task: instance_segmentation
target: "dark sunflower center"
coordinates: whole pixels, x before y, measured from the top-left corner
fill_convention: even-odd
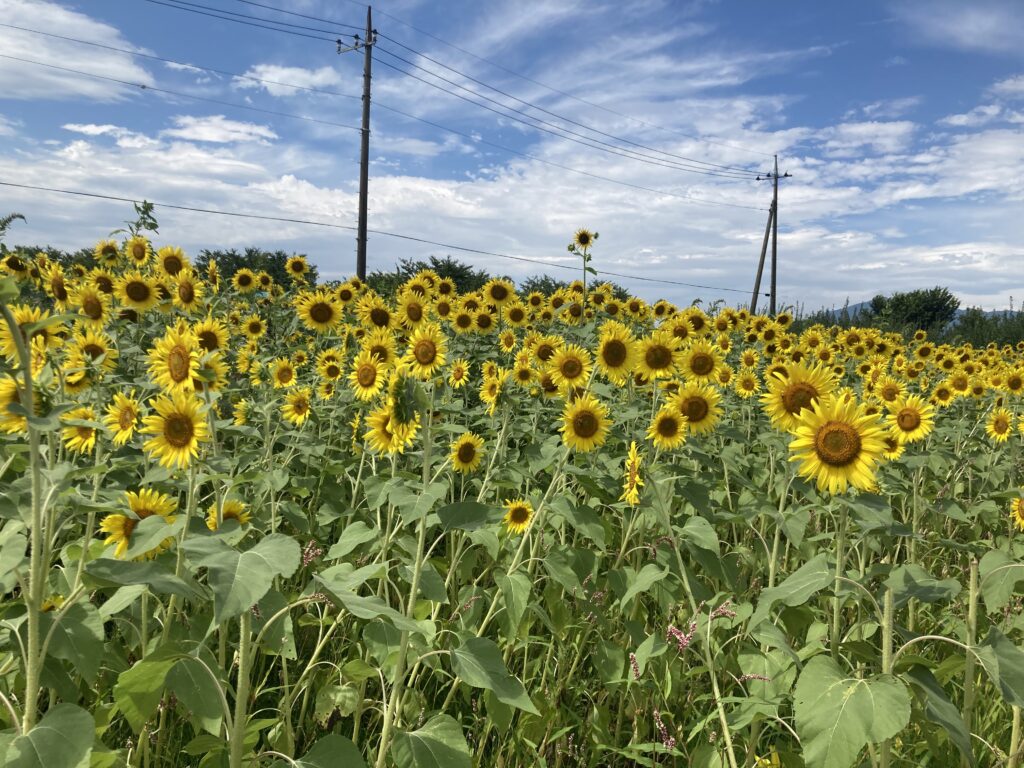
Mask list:
[[[179,257],[173,255],[164,257],[163,262],[164,270],[171,276],[177,275],[183,267],[183,262]]]
[[[170,377],[174,382],[179,383],[185,380],[191,376],[190,366],[191,360],[188,350],[180,345],[176,345],[169,353],[167,357],[167,366]]]
[[[247,287],[251,285],[253,280],[252,276],[247,273],[241,273],[237,275],[236,280],[237,284],[241,287]]]
[[[301,275],[305,270],[305,265],[301,262],[296,261],[291,264],[291,271]]]
[[[673,360],[672,352],[668,347],[658,344],[650,347],[645,354],[645,361],[648,367],[654,370],[663,370],[671,367]],[[704,376],[707,372],[699,374]],[[708,366],[707,371],[712,370]]]
[[[340,300],[347,303],[353,298],[353,292],[349,288],[345,288],[338,291],[338,296]]]
[[[340,367],[336,364],[331,363],[325,368],[325,372],[328,378],[335,379],[339,377],[341,372]]]
[[[679,431],[679,422],[671,415],[661,416],[656,425],[657,432],[661,437],[668,438],[675,437]]]
[[[1012,392],[1016,392],[1024,388],[1024,378],[1015,374],[1008,377],[1006,384],[1007,389]]]
[[[68,298],[68,293],[62,277],[58,277],[51,281],[51,289],[55,298],[59,301],[66,301]]]
[[[514,323],[519,323],[525,319],[525,314],[521,307],[515,307],[509,312],[508,317],[510,321]]]
[[[455,322],[457,326],[462,329],[466,329],[472,326],[472,318],[469,314],[465,313],[461,313],[456,316]]]
[[[294,377],[294,371],[289,367],[283,367],[277,371],[277,379],[282,383],[288,383],[292,381]]]
[[[90,358],[95,360],[107,351],[100,345],[92,343],[88,343],[83,345],[82,349]]]
[[[142,261],[146,259],[146,247],[140,243],[136,243],[132,245],[131,254],[132,258],[137,261]]]
[[[582,306],[578,303],[574,303],[569,306],[568,312],[571,316],[577,318],[581,316],[583,312]]]
[[[126,430],[133,426],[135,419],[135,413],[133,409],[125,407],[121,409],[118,419],[118,423],[121,430]]]
[[[522,525],[528,522],[529,518],[529,509],[523,505],[516,505],[511,508],[508,513],[509,519],[513,524]]]
[[[178,296],[182,303],[187,305],[192,303],[195,299],[195,290],[193,284],[189,282],[182,282],[178,287]]]
[[[920,426],[921,422],[921,415],[914,409],[908,408],[904,408],[897,414],[897,423],[900,429],[907,432],[912,432]]]
[[[250,334],[254,334],[253,335],[261,333],[263,328],[262,323],[257,321],[254,321],[249,323],[247,327]]]
[[[585,233],[580,233],[577,237],[577,242],[581,247],[585,247],[589,245],[591,241],[589,234]]]
[[[860,455],[862,445],[860,435],[852,425],[843,422],[829,421],[819,428],[815,436],[815,451],[820,461],[830,466],[837,467],[846,467],[855,461]]]
[[[476,448],[474,444],[469,442],[467,442],[460,445],[457,451],[457,456],[460,463],[464,464],[468,464],[472,463],[476,456]]]
[[[390,323],[390,313],[385,309],[377,307],[371,310],[369,317],[372,324],[378,327],[387,327]]]
[[[490,295],[493,300],[499,302],[503,301],[508,298],[509,293],[507,288],[503,285],[497,284],[491,287]]]
[[[95,282],[98,289],[104,293],[111,294],[114,289],[113,283],[110,277],[105,275],[100,275],[95,278]]]
[[[599,419],[596,414],[590,411],[585,410],[576,414],[573,418],[573,433],[579,437],[586,439],[592,438],[598,432],[600,425]]]
[[[102,249],[102,253],[103,257],[108,259],[115,258],[118,252],[116,247],[112,245],[107,245]]]
[[[194,436],[194,427],[191,419],[186,414],[173,414],[166,418],[164,424],[164,437],[167,442],[175,448],[181,448],[189,446]]]
[[[16,256],[9,256],[6,262],[8,267],[15,272],[21,272],[25,270],[25,263],[21,259]]]
[[[324,324],[330,323],[334,318],[334,312],[330,304],[323,302],[317,302],[310,307],[309,312],[309,316],[315,323]]]
[[[579,359],[570,357],[563,361],[559,369],[562,376],[569,380],[575,379],[581,375],[583,370],[582,362]]]
[[[477,326],[481,329],[486,330],[492,326],[492,319],[490,315],[486,313],[481,313],[477,318]]]
[[[1004,415],[998,415],[993,422],[993,431],[1001,435],[1007,433],[1009,429],[1009,421]]]
[[[617,368],[623,365],[627,357],[627,349],[625,344],[619,339],[611,339],[605,343],[602,349],[602,357],[606,365],[610,368]]]
[[[431,365],[435,360],[437,356],[437,350],[434,342],[428,339],[422,339],[414,347],[413,355],[419,364],[425,366]]]
[[[551,344],[545,342],[538,345],[536,352],[538,359],[546,363],[554,353],[555,349]]]
[[[703,397],[697,396],[692,396],[685,399],[681,405],[680,409],[692,425],[700,422],[708,415],[710,408],[708,403]]]
[[[797,382],[786,387],[781,396],[783,405],[787,412],[793,415],[797,415],[804,409],[809,409],[818,398],[819,394],[815,387],[807,382]]]
[[[709,354],[702,352],[698,352],[691,358],[690,365],[690,369],[696,376],[707,376],[713,371],[715,362],[714,358]]]
[[[358,368],[356,376],[357,381],[361,387],[366,388],[372,387],[376,381],[377,375],[377,368],[371,365],[363,365]]]
[[[219,348],[219,341],[216,334],[212,331],[207,330],[199,333],[198,336],[198,342],[200,347],[207,351],[213,351]]]
[[[301,397],[292,402],[292,409],[296,415],[304,415],[309,409],[309,402],[305,397]]]

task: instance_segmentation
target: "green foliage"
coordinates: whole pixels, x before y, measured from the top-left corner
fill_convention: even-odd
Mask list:
[[[432,270],[441,278],[447,278],[453,281],[461,294],[480,290],[493,277],[485,270],[479,270],[448,255],[443,258],[431,255],[427,261],[407,258],[401,259],[392,271],[374,271],[367,275],[366,283],[381,295],[393,295],[398,287],[415,275],[425,270]]]
[[[195,268],[204,273],[210,261],[216,261],[222,280],[229,281],[238,269],[245,267],[257,273],[263,271],[267,272],[278,285],[287,286],[291,284],[291,279],[286,270],[287,260],[295,254],[279,250],[267,251],[251,245],[240,252],[235,249],[221,250],[202,249],[195,261]],[[306,281],[313,283],[318,279],[318,268],[310,263]]]

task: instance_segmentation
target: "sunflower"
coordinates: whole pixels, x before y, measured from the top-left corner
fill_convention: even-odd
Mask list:
[[[60,323],[49,321],[50,311],[24,304],[9,306],[21,339],[26,341],[30,339],[33,345],[37,344],[46,349],[57,348],[63,344],[62,332],[64,328]],[[11,362],[18,358],[17,342],[7,322],[0,322],[0,350]],[[26,331],[26,326],[35,326],[30,335]]]
[[[411,336],[403,361],[413,376],[422,380],[426,380],[433,376],[445,363],[445,356],[447,348],[447,343],[444,335],[436,324],[427,323],[418,327]]]
[[[495,278],[486,283],[482,290],[486,301],[499,308],[515,298],[515,290],[513,285],[509,280]]]
[[[310,330],[320,334],[327,333],[336,329],[342,320],[342,308],[332,294],[325,290],[312,291],[303,291],[296,298],[294,304],[298,315],[303,324]]]
[[[711,385],[703,385],[687,384],[671,397],[670,403],[685,420],[688,431],[697,434],[704,434],[713,431],[718,421],[721,413],[719,405],[721,398],[719,391]]]
[[[885,441],[886,431],[876,416],[866,416],[864,405],[852,400],[845,402],[832,398],[824,398],[801,412],[790,446],[790,460],[800,462],[797,473],[806,478],[816,480],[818,489],[832,494],[844,492],[850,484],[860,490],[870,490],[876,487],[874,470],[886,449]]]
[[[607,407],[589,393],[566,405],[563,414],[563,425],[561,429],[564,443],[571,448],[580,452],[589,452],[604,443],[610,424]]]
[[[647,431],[647,437],[659,450],[673,450],[683,444],[686,439],[686,418],[680,414],[678,410],[670,405],[665,405],[655,415]]]
[[[156,306],[159,302],[155,281],[138,271],[124,273],[115,283],[115,294],[122,306],[129,308],[141,314]]]
[[[903,454],[905,450],[905,445],[901,443],[899,435],[894,430],[890,430],[883,438],[885,448],[882,455],[888,461],[894,461],[900,458]]]
[[[772,422],[779,429],[790,432],[796,425],[802,411],[811,407],[814,403],[833,392],[837,385],[835,377],[823,366],[819,364],[812,366],[802,363],[795,363],[786,367],[785,375],[774,373],[766,379],[767,390],[760,399]]]
[[[924,439],[932,430],[934,425],[934,407],[918,395],[909,395],[894,402],[889,408],[888,422],[893,433],[899,440],[901,444],[908,444],[917,442]]]
[[[553,335],[538,336],[531,345],[527,345],[524,340],[524,347],[528,346],[532,347],[533,353],[537,359],[542,365],[546,365],[558,351],[562,349],[564,345],[564,341],[561,337]]]
[[[270,292],[274,290],[275,286],[273,277],[267,272],[264,270],[259,271],[261,272],[256,273],[255,277],[258,288],[263,291]]]
[[[214,352],[226,349],[230,338],[230,333],[227,326],[220,320],[208,315],[207,318],[194,324],[192,328],[192,333],[201,349],[207,352]]]
[[[168,392],[191,392],[193,388],[193,381],[198,369],[198,345],[194,336],[185,326],[167,329],[166,334],[158,340],[148,354],[148,368],[150,376],[154,382]]]
[[[602,326],[599,338],[597,351],[595,355],[598,369],[608,380],[617,385],[621,385],[630,377],[637,360],[637,347],[634,337],[627,327],[617,321],[608,321]]]
[[[502,308],[502,315],[505,321],[510,325],[517,328],[525,326],[529,320],[529,314],[527,308],[518,299],[514,299],[506,303]]]
[[[171,288],[173,304],[186,312],[193,312],[202,302],[205,290],[202,282],[191,268],[183,268],[173,279]]]
[[[638,451],[636,442],[632,441],[624,463],[623,492],[619,499],[631,506],[637,506],[639,502],[639,489],[645,485],[640,473],[640,468],[642,461],[642,457]]]
[[[893,404],[905,396],[907,392],[905,383],[899,379],[892,376],[885,375],[879,378],[874,387],[874,391],[880,400],[888,404]]]
[[[369,329],[390,330],[396,324],[396,318],[394,312],[383,299],[375,294],[369,293],[363,295],[357,304],[356,313],[362,325]]]
[[[143,236],[139,235],[135,235],[129,239],[124,243],[123,250],[130,263],[138,267],[145,266],[150,260],[153,254],[152,247],[149,240]]]
[[[23,432],[27,431],[27,418],[21,413],[16,413],[9,408],[13,404],[21,405],[18,383],[12,374],[0,375],[0,432],[10,434]]]
[[[247,294],[255,291],[258,286],[255,274],[249,268],[240,268],[234,274],[231,281],[235,290],[242,294]]]
[[[275,360],[270,364],[271,370],[271,379],[274,388],[287,388],[296,385],[296,373],[294,365],[288,358],[281,357]]]
[[[1013,421],[1013,416],[1009,410],[1001,407],[993,410],[986,422],[986,432],[991,439],[998,443],[1003,443],[1007,441],[1010,434]]]
[[[472,432],[468,432],[463,434],[452,443],[450,457],[455,470],[464,474],[472,473],[480,466],[483,456],[483,450],[484,442],[482,438]]]
[[[103,332],[87,328],[76,333],[69,346],[69,355],[78,357],[97,366],[103,371],[110,372],[116,369],[119,352],[112,339]]]
[[[193,387],[196,392],[217,392],[221,390],[227,385],[228,368],[220,352],[211,352],[203,355],[200,359],[197,374],[193,378]]]
[[[169,395],[160,395],[149,403],[157,413],[144,417],[142,433],[152,436],[144,444],[144,451],[157,458],[162,466],[185,468],[198,453],[200,443],[208,440],[208,422],[201,401],[194,397],[180,392]]]
[[[252,341],[260,339],[265,333],[267,329],[266,324],[258,315],[254,314],[245,318],[242,322],[241,328],[245,336]]]
[[[721,353],[714,345],[702,339],[698,339],[690,343],[688,347],[683,351],[679,370],[687,381],[696,384],[705,384],[715,380],[719,369],[724,362]],[[695,316],[691,314],[689,318],[692,325]]]
[[[335,357],[328,358],[321,356],[317,363],[317,371],[322,378],[327,381],[336,381],[342,377],[343,373],[342,363]]]
[[[181,271],[191,266],[189,259],[181,248],[174,246],[164,246],[158,250],[156,258],[156,263],[158,270],[168,277],[173,278]]]
[[[299,387],[290,392],[286,395],[285,402],[281,408],[282,416],[287,420],[296,426],[301,427],[311,413],[311,392],[309,387]]]
[[[507,354],[512,353],[516,348],[518,342],[514,331],[510,330],[504,330],[499,335],[499,347],[501,351]]]
[[[513,500],[505,501],[506,513],[503,518],[503,524],[510,535],[519,535],[524,533],[529,527],[534,517],[534,511],[532,505],[526,500],[521,498]]]
[[[474,316],[473,322],[475,330],[481,334],[486,334],[494,330],[496,326],[495,319],[491,312],[485,309],[480,309]]]
[[[470,370],[470,365],[467,360],[460,358],[453,361],[450,367],[448,380],[448,384],[454,389],[461,389],[465,384],[468,379]]]
[[[481,401],[488,406],[486,412],[488,416],[493,416],[496,409],[503,390],[504,379],[504,375],[491,377],[485,376],[480,388],[479,395]]]
[[[306,277],[310,270],[308,263],[305,257],[301,255],[294,255],[287,260],[285,267],[286,272],[294,280],[298,282],[305,282]]]
[[[218,530],[224,521],[231,519],[236,520],[240,526],[247,524],[251,521],[251,515],[245,503],[238,499],[224,499],[218,515],[218,507],[216,503],[210,506],[207,511],[206,524],[209,530],[214,531]]]
[[[635,368],[648,380],[655,380],[661,378],[670,378],[676,371],[681,361],[680,348],[680,342],[668,329],[660,329],[655,331],[649,336],[638,341],[636,345],[636,361]]]
[[[237,402],[235,404],[233,408],[233,424],[236,426],[245,426],[248,422],[248,415],[251,404],[249,400],[243,398]]]
[[[739,396],[744,399],[748,399],[758,394],[762,388],[756,372],[750,369],[743,368],[737,376],[733,385],[734,389]]]
[[[599,237],[598,233],[589,231],[585,228],[581,228],[576,231],[573,237],[572,245],[584,252],[591,248],[595,240]]]
[[[584,386],[589,379],[592,368],[591,356],[587,350],[580,346],[574,344],[559,348],[551,355],[547,366],[553,381],[564,394],[570,387]]]
[[[384,384],[385,378],[379,359],[364,348],[356,357],[353,362],[352,370],[349,376],[349,381],[355,397],[362,401],[370,401],[379,394]]]
[[[62,312],[66,311],[71,301],[71,294],[68,288],[64,271],[60,264],[53,263],[43,273],[43,282],[46,293],[53,299],[55,309]]]
[[[118,446],[123,445],[132,438],[137,427],[141,411],[141,405],[134,395],[133,389],[127,395],[121,392],[115,392],[111,403],[107,405],[103,423],[106,428],[113,433],[113,443]]]
[[[1011,501],[1010,508],[1010,515],[1012,524],[1019,530],[1024,532],[1024,496],[1019,496]]]
[[[95,259],[98,264],[109,267],[115,265],[119,259],[120,255],[120,250],[116,242],[112,240],[101,240],[95,247],[93,253]]]
[[[96,428],[92,426],[70,424],[62,429],[62,437],[65,445],[72,453],[91,453],[96,443]],[[73,409],[62,415],[61,421],[65,423],[77,421],[92,422],[97,418],[93,406],[82,406]]]
[[[366,423],[370,428],[365,434],[365,438],[370,445],[371,450],[377,453],[403,453],[405,448],[414,440],[419,424],[419,414],[416,413],[413,421],[407,424],[402,423],[396,419],[393,403],[385,403],[366,416]]]
[[[108,535],[104,544],[117,546],[114,553],[116,558],[123,558],[131,544],[132,533],[141,520],[153,516],[161,516],[168,524],[174,522],[177,516],[173,514],[178,503],[168,495],[149,489],[142,489],[138,492],[126,491],[125,496],[131,515],[119,514],[108,515],[100,524],[100,531]],[[173,541],[170,537],[162,541],[153,549],[143,554],[143,558],[151,558],[170,547]]]

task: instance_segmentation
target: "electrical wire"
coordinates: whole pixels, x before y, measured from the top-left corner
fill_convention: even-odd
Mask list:
[[[352,231],[359,231],[356,226],[322,222],[313,220],[229,211],[156,202],[149,200],[152,205],[175,210],[240,218],[315,226]],[[368,233],[444,248],[461,252],[497,257],[555,268],[577,271],[576,267],[520,256],[471,248],[383,230],[367,229]],[[9,182],[0,180],[0,186],[120,202],[138,204],[146,201],[126,197]],[[679,281],[599,270],[594,270],[599,274],[646,282],[650,282],[702,289],[741,293],[746,294],[746,290],[726,287],[695,284]]]
[[[498,150],[572,173],[646,192],[672,197],[696,204],[762,211],[764,208],[708,199],[644,186],[604,176],[568,166],[502,145],[488,140],[423,118],[381,102],[375,101],[377,107],[406,118]],[[301,91],[360,100],[361,96],[251,76],[189,63],[56,34],[0,22],[0,26],[72,42],[96,47],[138,57],[202,71],[280,87],[288,87]],[[250,110],[263,111],[258,108],[194,96],[145,85],[148,90],[160,91],[172,94]],[[24,62],[104,79],[106,77],[24,59],[17,59]],[[122,84],[144,88],[141,84],[115,80]],[[312,118],[288,115],[300,119],[316,121]],[[354,128],[333,123],[326,123],[340,127]]]
[[[483,63],[487,64],[522,80],[541,87],[556,94],[569,98],[575,101],[650,128],[677,135],[704,143],[735,149],[752,154],[771,158],[774,154],[736,144],[705,137],[652,123],[580,97],[530,77],[468,50],[378,8],[376,13],[393,21],[415,32],[438,42]],[[320,17],[312,16],[268,5],[254,3],[249,0],[235,0],[239,2],[255,5],[284,14],[291,15],[330,24],[331,20]],[[361,8],[366,8],[366,4],[357,0],[345,0]],[[393,42],[398,42],[391,38],[386,38]]]
[[[145,0],[145,2],[189,12],[209,17],[242,24],[249,26],[283,33],[304,38],[336,43],[336,39],[315,35],[274,26],[247,21],[241,18],[234,18],[180,5],[162,0]]]

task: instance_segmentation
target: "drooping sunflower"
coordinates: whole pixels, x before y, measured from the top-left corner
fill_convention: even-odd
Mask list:
[[[894,461],[900,458],[903,454],[905,450],[905,444],[900,442],[899,436],[895,430],[891,430],[885,434],[883,439],[885,447],[882,455],[888,461]]]
[[[600,446],[605,442],[610,424],[607,407],[589,393],[566,405],[563,414],[563,424],[561,428],[564,443],[574,450],[581,452],[589,452]]]
[[[233,424],[236,426],[245,426],[248,422],[248,415],[251,404],[249,400],[243,398],[234,404],[233,411]]]
[[[591,356],[587,350],[578,345],[572,344],[557,349],[551,356],[547,367],[552,379],[563,393],[572,387],[585,386],[590,376],[592,368]]]
[[[126,491],[125,495],[130,514],[112,514],[104,518],[100,525],[100,531],[107,534],[105,545],[116,545],[114,554],[116,558],[123,558],[130,546],[133,532],[141,520],[154,516],[163,517],[168,524],[174,522],[177,516],[173,514],[178,503],[170,496],[145,487],[138,492]],[[174,540],[169,538],[163,540],[153,549],[140,556],[143,558],[151,558],[170,547]]]
[[[1012,500],[1010,506],[1010,511],[1011,521],[1019,531],[1024,532],[1024,496],[1019,496]]]
[[[148,368],[150,376],[155,383],[166,391],[174,393],[180,392],[187,393],[193,390],[193,381],[198,369],[198,345],[194,336],[185,326],[169,328],[163,337],[157,340],[155,345],[150,351],[148,357]]]
[[[193,396],[177,392],[169,396],[162,394],[149,403],[156,412],[143,418],[143,434],[152,435],[144,444],[144,450],[166,467],[186,468],[198,453],[200,444],[208,439],[208,421],[202,402]]]
[[[199,393],[220,391],[227,385],[228,377],[228,366],[224,361],[221,352],[204,353],[200,358],[198,370],[193,379],[194,390]]]
[[[616,321],[608,321],[602,326],[598,341],[596,356],[598,370],[610,381],[615,384],[620,385],[626,381],[632,373],[638,357],[635,339],[627,327]]]
[[[123,307],[129,308],[140,314],[149,310],[159,303],[159,297],[154,280],[138,271],[131,271],[125,273],[115,281],[115,295]]]
[[[271,370],[271,381],[274,388],[288,388],[293,386],[297,383],[295,365],[287,358],[282,357],[275,360],[270,364]]]
[[[714,345],[703,339],[698,339],[691,342],[682,354],[679,369],[683,377],[689,382],[696,384],[705,384],[715,380],[719,369],[724,362],[722,354]],[[689,318],[692,325],[695,315],[691,314]]]
[[[666,405],[659,409],[648,428],[647,437],[659,450],[673,450],[683,444],[686,439],[686,418],[680,414],[678,410],[670,405]]]
[[[27,417],[22,413],[16,413],[10,409],[10,405],[21,405],[18,381],[10,374],[2,374],[0,378],[0,432],[11,434],[27,431]]]
[[[638,450],[636,442],[632,441],[624,463],[623,490],[620,500],[631,506],[638,506],[640,499],[639,489],[644,486],[644,481],[639,473],[642,462],[642,457]]]
[[[69,411],[62,415],[61,421],[67,425],[62,430],[63,441],[68,450],[74,453],[91,453],[96,444],[96,427],[80,424],[68,424],[75,421],[92,422],[97,418],[93,406],[80,406]]]
[[[818,489],[832,494],[844,492],[850,485],[860,490],[870,490],[876,487],[875,468],[882,458],[886,448],[885,442],[886,430],[877,416],[866,415],[864,405],[854,400],[844,402],[827,396],[801,412],[790,446],[790,460],[800,462],[797,472],[802,476],[816,481]]]
[[[448,384],[454,389],[461,389],[466,383],[468,379],[470,370],[470,365],[467,360],[460,358],[452,361],[449,371]]]
[[[403,361],[413,376],[422,380],[426,380],[433,376],[445,363],[445,357],[447,349],[447,341],[439,326],[432,323],[426,323],[418,326],[410,338],[408,348],[404,357]]]
[[[68,287],[64,271],[60,264],[55,263],[48,266],[43,273],[43,283],[45,291],[53,299],[55,309],[60,312],[66,311],[71,303],[71,293]]]
[[[295,298],[295,308],[300,319],[307,328],[319,334],[323,334],[335,330],[342,320],[342,308],[338,303],[335,296],[326,290],[319,290],[315,291],[303,291]]]
[[[669,402],[685,419],[687,430],[695,434],[705,434],[714,430],[720,417],[721,411],[719,404],[721,400],[721,395],[715,387],[710,385],[703,386],[692,384],[687,384],[679,389],[671,398]]]
[[[986,422],[985,429],[988,436],[994,441],[998,443],[1003,443],[1007,441],[1011,432],[1013,420],[1013,415],[1008,409],[1003,407],[993,409]]]
[[[529,501],[521,498],[517,499],[505,501],[506,513],[503,519],[503,523],[508,533],[512,535],[519,535],[524,533],[529,527],[534,517],[534,511],[532,506]]]
[[[472,473],[480,466],[483,456],[484,441],[481,437],[471,432],[467,432],[461,435],[452,443],[450,455],[451,461],[455,470],[464,474]]]
[[[364,349],[356,357],[353,362],[352,370],[349,376],[349,381],[354,394],[357,399],[365,402],[371,400],[377,396],[383,387],[385,379],[381,364],[376,356]]]
[[[282,416],[288,421],[297,426],[301,427],[310,415],[311,411],[311,392],[309,387],[298,387],[287,394],[284,403],[281,408]]]
[[[243,267],[237,270],[232,277],[231,283],[236,291],[242,294],[247,294],[257,290],[258,284],[255,275],[252,270]]]
[[[237,499],[229,498],[223,500],[219,515],[216,502],[207,509],[206,524],[209,530],[214,531],[218,530],[225,520],[236,520],[240,526],[248,524],[252,516],[245,503]]]
[[[835,376],[821,364],[809,365],[805,363],[795,363],[786,367],[786,374],[774,373],[766,379],[767,391],[761,396],[761,401],[773,424],[781,430],[790,431],[795,427],[802,411],[809,408],[820,399],[831,394],[838,385]]]
[[[118,446],[123,445],[132,438],[137,427],[141,412],[141,405],[134,395],[134,389],[125,394],[119,391],[114,393],[113,400],[106,408],[106,414],[103,419],[104,426],[113,433],[113,443]]]
[[[896,401],[890,406],[888,421],[889,425],[901,444],[914,443],[924,439],[932,430],[934,425],[934,407],[918,395],[909,395]]]

